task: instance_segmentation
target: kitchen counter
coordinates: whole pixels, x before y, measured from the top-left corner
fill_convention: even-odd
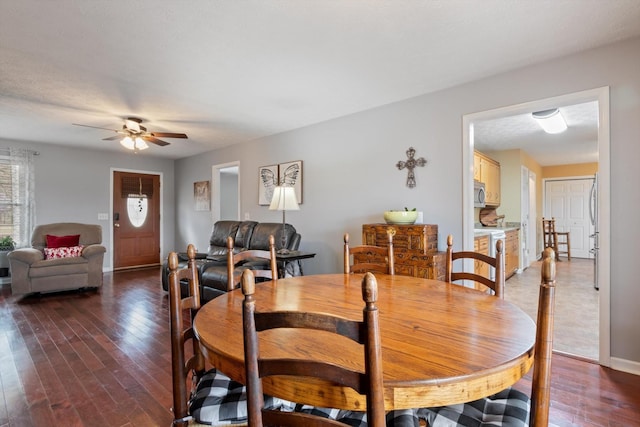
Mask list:
[[[503,231],[505,232],[515,230],[520,230],[520,223],[512,223],[508,222],[502,227],[487,227],[483,226],[479,223],[474,223],[474,233],[476,237],[478,237],[489,234],[493,231]]]

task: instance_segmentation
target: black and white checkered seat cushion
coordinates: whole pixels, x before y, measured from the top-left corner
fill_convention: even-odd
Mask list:
[[[189,411],[194,420],[201,424],[218,426],[222,425],[247,424],[247,404],[246,387],[242,384],[231,379],[223,373],[212,368],[201,378],[189,403]],[[294,411],[295,404],[285,400],[265,395],[265,406],[286,411]]]
[[[309,413],[314,415],[333,419],[352,427],[368,427],[366,412],[353,411],[330,408],[313,407],[306,405],[297,405],[295,410],[301,412]],[[400,410],[386,412],[386,421],[387,427],[419,427],[419,419],[417,415],[416,410],[412,409]]]
[[[211,425],[247,424],[247,399],[245,386],[231,379],[222,372],[212,369],[202,377],[190,402],[190,413],[194,420],[200,424]],[[282,399],[265,395],[265,407],[289,412],[294,411],[303,412],[336,420],[353,427],[367,427],[367,420],[366,413],[362,412],[316,407],[298,404]],[[388,427],[419,427],[419,420],[415,410],[389,411],[386,417]]]
[[[468,403],[432,408],[422,408],[417,411],[418,417],[426,420],[430,427],[451,427],[455,426],[476,427],[498,426],[529,427],[530,399],[526,394],[512,388],[507,388],[497,394]]]

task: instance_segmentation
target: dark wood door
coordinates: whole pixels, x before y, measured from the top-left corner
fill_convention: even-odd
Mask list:
[[[115,171],[113,179],[114,185],[113,197],[114,253],[114,269],[119,269],[155,265],[160,264],[160,182],[159,175],[155,175]]]

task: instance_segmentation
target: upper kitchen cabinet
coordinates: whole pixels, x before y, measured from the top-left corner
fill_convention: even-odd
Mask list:
[[[501,184],[500,179],[500,163],[475,150],[474,153],[474,179],[483,182],[485,185],[485,200],[486,206],[500,206],[501,197],[500,188]]]

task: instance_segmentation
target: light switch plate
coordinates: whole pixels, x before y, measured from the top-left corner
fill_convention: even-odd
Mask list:
[[[107,213],[98,213],[98,220],[108,220],[109,218],[109,214]]]

